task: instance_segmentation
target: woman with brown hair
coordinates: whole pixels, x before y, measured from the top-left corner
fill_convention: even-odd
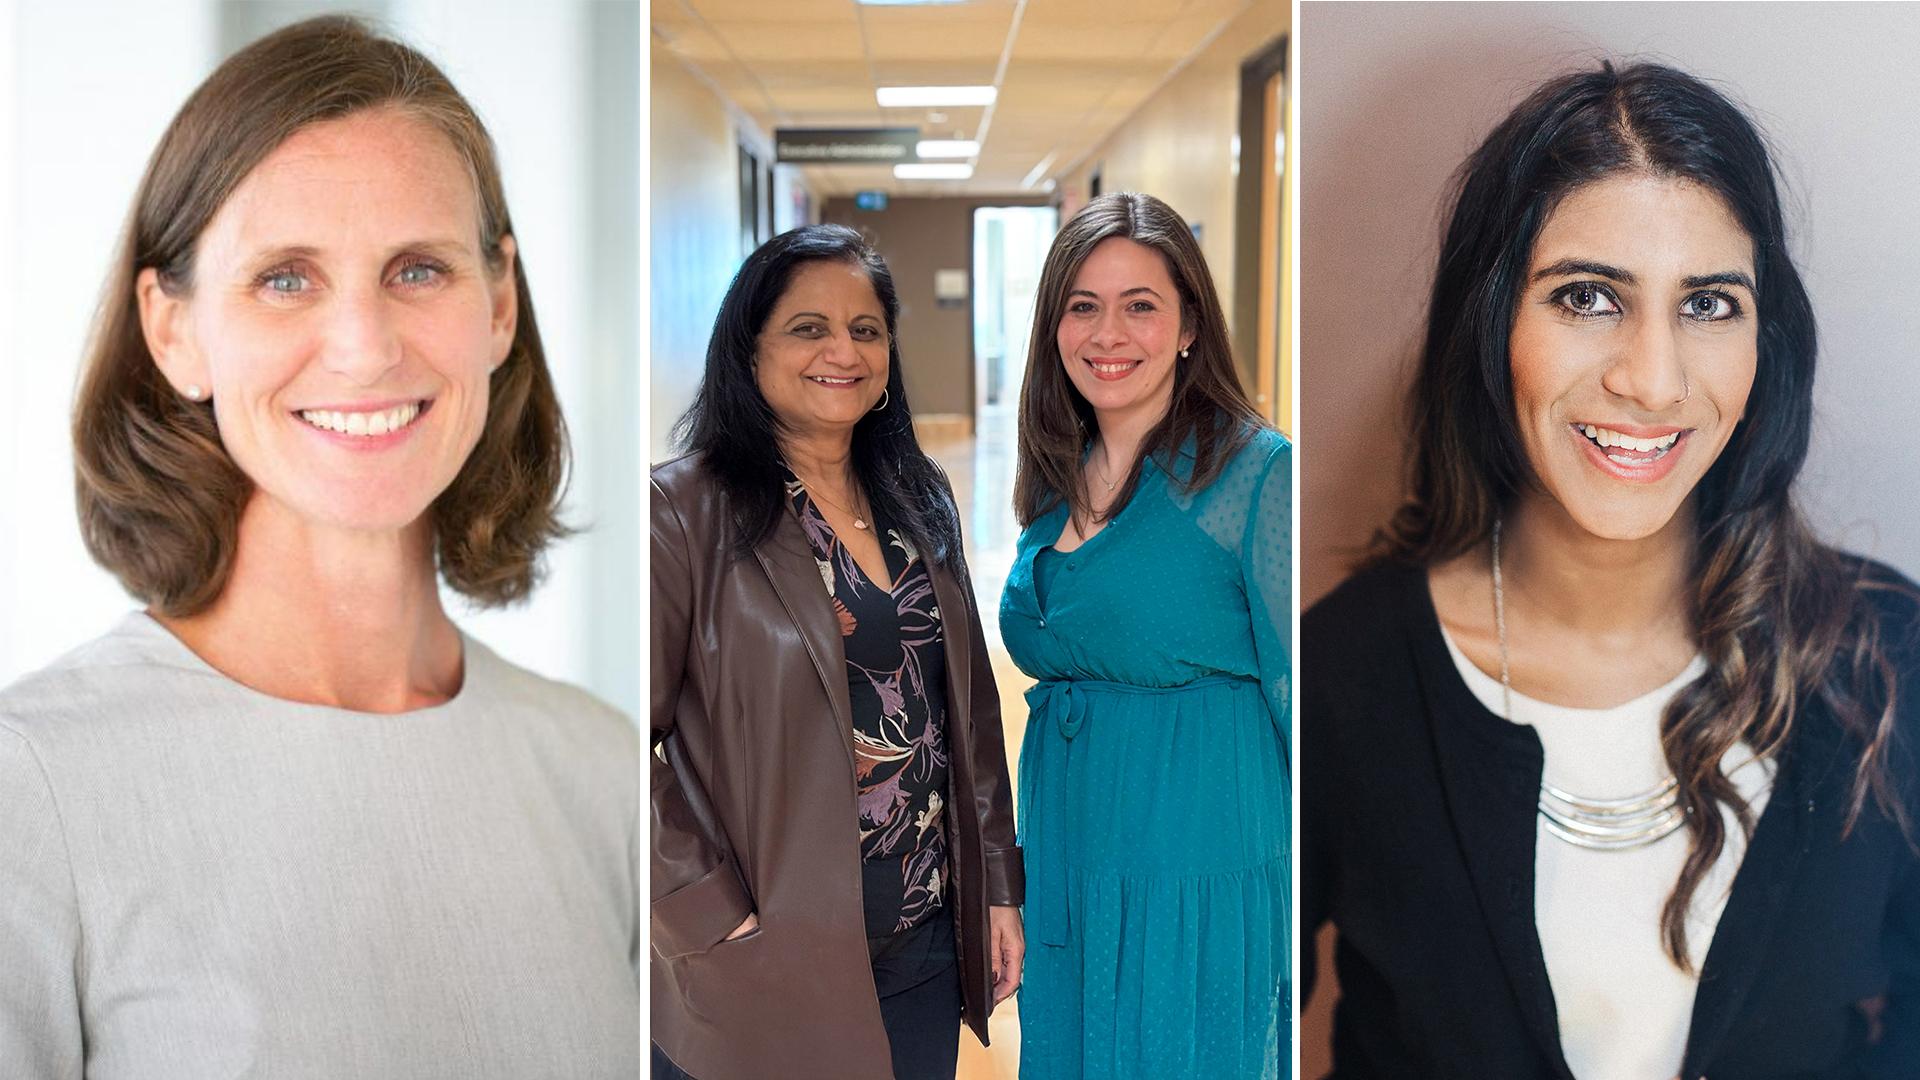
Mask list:
[[[440,607],[440,581],[483,605],[523,598],[557,523],[567,447],[489,139],[472,109],[428,59],[337,17],[290,26],[233,55],[199,87],[167,129],[142,180],[94,334],[75,413],[77,492],[86,544],[147,609],[0,694],[0,1075],[42,1078],[305,1076],[631,1077],[638,1069],[637,731],[594,698],[512,666],[460,632]]]
[[[1412,407],[1412,497],[1377,537],[1375,559],[1303,619],[1303,934],[1336,923],[1341,997],[1334,1030],[1335,1077],[1545,1077],[1613,1080],[1913,1077],[1920,1063],[1920,861],[1914,857],[1916,616],[1914,588],[1891,570],[1837,552],[1815,540],[1792,496],[1811,430],[1816,330],[1810,301],[1791,261],[1769,151],[1747,116],[1714,87],[1672,68],[1637,63],[1554,78],[1513,110],[1467,162],[1440,255]]]
[[[1097,197],[1061,228],[1043,269],[1021,405],[1015,511],[1024,528],[1001,605],[1001,630],[1016,664],[1038,680],[1020,762],[1021,842],[1027,858],[1029,947],[1021,1012],[1023,1078],[1277,1077],[1288,967],[1290,445],[1259,418],[1240,386],[1215,288],[1191,230],[1169,206],[1151,196],[1123,193]]]

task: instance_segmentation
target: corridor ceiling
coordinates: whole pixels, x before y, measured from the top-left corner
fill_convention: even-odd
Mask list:
[[[654,36],[770,134],[775,127],[918,126],[924,139],[979,139],[983,142],[970,181],[895,180],[889,167],[804,165],[810,188],[822,197],[875,189],[901,194],[1044,194],[1038,182],[1070,171],[1243,12],[1274,0],[988,0],[905,6],[869,6],[846,0],[652,0],[651,19]],[[992,106],[948,109],[880,108],[874,88],[891,85],[994,85],[1000,93]]]

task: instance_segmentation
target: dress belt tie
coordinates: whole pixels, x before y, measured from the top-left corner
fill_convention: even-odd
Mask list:
[[[1164,695],[1212,686],[1258,686],[1257,680],[1244,676],[1218,673],[1175,686],[1156,687],[1102,680],[1053,679],[1040,681],[1024,694],[1031,711],[1020,761],[1020,841],[1027,856],[1027,898],[1024,908],[1025,930],[1030,937],[1045,944],[1066,945],[1070,927],[1065,855],[1077,849],[1085,826],[1068,803],[1069,773],[1074,764],[1069,743],[1077,737],[1086,724],[1089,697],[1097,694]],[[1064,761],[1047,783],[1040,783],[1045,761],[1060,755]]]

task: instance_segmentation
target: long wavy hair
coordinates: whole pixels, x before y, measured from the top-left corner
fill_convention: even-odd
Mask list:
[[[1239,381],[1221,305],[1201,249],[1188,224],[1166,203],[1150,195],[1119,191],[1094,198],[1060,229],[1043,264],[1019,406],[1018,454],[1014,501],[1017,520],[1024,527],[1065,501],[1076,521],[1104,521],[1119,513],[1136,493],[1145,461],[1154,456],[1169,462],[1189,438],[1195,443],[1192,467],[1183,482],[1190,491],[1204,488],[1264,422]],[[1081,466],[1097,429],[1093,407],[1072,385],[1059,352],[1057,332],[1080,268],[1099,244],[1118,236],[1156,250],[1164,259],[1180,297],[1182,329],[1194,333],[1188,355],[1174,363],[1172,401],[1166,415],[1144,438],[1141,451],[1105,512],[1095,516]]]
[[[1664,949],[1681,970],[1691,970],[1685,923],[1692,896],[1727,844],[1721,806],[1730,807],[1749,838],[1755,814],[1719,766],[1725,753],[1742,741],[1763,759],[1780,754],[1809,705],[1821,701],[1858,748],[1846,829],[1853,829],[1869,801],[1913,837],[1889,767],[1895,711],[1895,669],[1871,593],[1896,587],[1817,541],[1790,494],[1809,444],[1816,342],[1813,308],[1788,253],[1784,218],[1767,143],[1741,110],[1707,83],[1667,66],[1605,63],[1599,70],[1559,77],[1540,87],[1497,126],[1464,165],[1441,249],[1423,349],[1410,400],[1410,498],[1372,539],[1372,557],[1428,565],[1461,555],[1486,540],[1496,520],[1535,480],[1519,440],[1509,357],[1509,335],[1538,233],[1559,202],[1581,186],[1618,175],[1644,174],[1688,180],[1720,195],[1753,242],[1759,327],[1757,373],[1743,421],[1696,489],[1690,616],[1709,669],[1668,704],[1661,723],[1663,748],[1686,813],[1691,849],[1661,914]]]
[[[747,257],[723,299],[709,343],[703,382],[690,408],[674,426],[675,442],[685,451],[703,453],[704,467],[728,494],[733,511],[732,547],[736,556],[745,556],[774,530],[783,511],[784,469],[779,449],[780,421],[760,390],[756,373],[759,337],[798,269],[811,262],[841,262],[863,269],[884,310],[889,356],[886,407],[868,413],[854,426],[850,462],[876,516],[892,522],[931,562],[959,561],[960,539],[958,516],[942,473],[918,446],[905,387],[897,331],[899,300],[887,263],[857,231],[842,225],[802,226],[772,238]]]

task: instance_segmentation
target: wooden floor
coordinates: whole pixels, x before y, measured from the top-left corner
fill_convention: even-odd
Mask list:
[[[966,553],[1002,703],[1002,713],[1010,769],[1016,764],[1027,713],[1023,694],[1033,683],[1012,664],[997,629],[1000,597],[1012,560],[1019,529],[1012,519],[1013,435],[1011,416],[999,422],[983,418],[978,439],[944,430],[927,430],[922,433],[922,446],[949,473],[961,511]],[[962,1032],[957,1080],[1015,1080],[1020,1042],[1015,999],[1000,1005],[990,1022],[991,1047],[983,1047],[970,1032]]]

